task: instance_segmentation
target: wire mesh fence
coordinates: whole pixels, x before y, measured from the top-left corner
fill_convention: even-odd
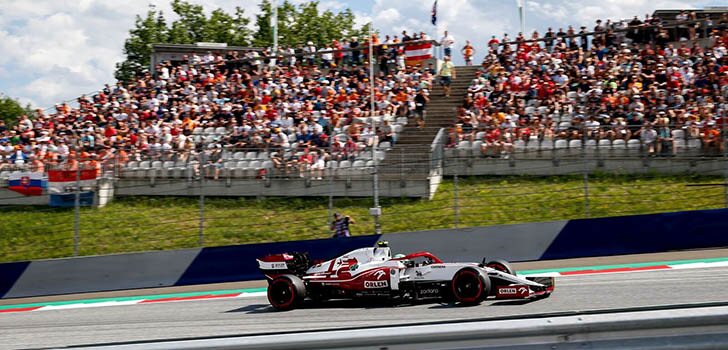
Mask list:
[[[625,172],[623,168],[593,165],[601,158],[581,151],[569,159],[577,166],[554,165],[553,161],[560,154],[540,154],[532,159],[527,156],[528,149],[514,148],[507,158],[474,151],[463,152],[443,141],[432,145],[428,150],[393,146],[377,168],[367,165],[367,149],[351,157],[325,159],[323,169],[314,169],[295,152],[283,156],[281,165],[274,164],[274,151],[253,150],[217,157],[188,157],[183,164],[176,159],[140,159],[121,164],[111,162],[99,167],[100,174],[112,180],[114,199],[102,207],[72,206],[68,208],[51,208],[46,206],[0,205],[0,249],[3,261],[47,258],[290,240],[326,238],[331,236],[330,224],[335,211],[356,219],[351,226],[352,235],[375,233],[375,218],[370,214],[375,190],[373,172],[378,171],[382,213],[378,220],[383,233],[467,227],[704,209],[725,208],[728,203],[726,159],[718,156],[670,157],[652,164],[640,172]],[[280,189],[278,194],[249,196],[223,195],[244,189],[254,190],[267,187]],[[612,164],[650,158],[637,153],[601,159]],[[491,169],[498,165],[516,171],[498,175],[478,174],[477,169]],[[706,171],[669,173],[685,161],[695,169],[713,169]],[[408,196],[392,196],[393,189],[408,189]],[[414,181],[427,181],[428,186],[414,187]],[[432,192],[430,184],[438,181],[437,192]],[[295,194],[301,188],[305,189],[305,195]],[[559,168],[558,176],[551,176]]]

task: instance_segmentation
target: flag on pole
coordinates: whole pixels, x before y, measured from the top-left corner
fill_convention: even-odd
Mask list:
[[[436,25],[437,17],[437,0],[435,0],[435,1],[432,8],[431,15],[431,19],[432,25]]]

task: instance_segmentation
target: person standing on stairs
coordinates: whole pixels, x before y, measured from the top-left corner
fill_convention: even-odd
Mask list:
[[[426,93],[425,88],[420,88],[417,93],[414,99],[415,105],[415,115],[418,126],[417,125],[418,129],[423,129],[425,125],[425,113],[426,105],[430,100]]]
[[[440,83],[444,90],[444,94],[446,97],[450,97],[450,86],[453,79],[456,79],[456,70],[454,65],[451,61],[450,56],[445,56],[444,61],[441,66],[439,71]]]
[[[452,47],[454,46],[455,42],[453,35],[449,35],[448,31],[445,31],[440,43],[444,48],[444,56],[451,56],[452,54]]]
[[[472,66],[472,58],[475,54],[475,50],[473,46],[471,44],[469,40],[467,40],[465,46],[461,49],[461,53],[463,54],[465,62],[467,66]]]

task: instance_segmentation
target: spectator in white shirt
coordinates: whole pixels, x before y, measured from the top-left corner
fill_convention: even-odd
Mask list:
[[[455,44],[455,40],[453,36],[449,35],[448,31],[445,31],[443,37],[440,42],[444,49],[444,55],[447,56],[451,56],[452,52],[452,48]]]

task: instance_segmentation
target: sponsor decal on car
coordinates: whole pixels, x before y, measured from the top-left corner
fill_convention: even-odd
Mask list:
[[[388,286],[388,281],[384,280],[385,281],[364,281],[364,287],[368,289],[385,288],[389,287]]]
[[[445,266],[441,265],[432,265],[431,268],[435,268],[442,269],[446,268]]]
[[[286,269],[287,267],[286,263],[271,263],[271,267],[274,269]]]
[[[376,272],[375,271],[374,278],[379,280],[380,279],[385,276],[386,273],[382,270],[380,270]]]
[[[529,297],[529,291],[528,287],[520,285],[513,285],[509,286],[501,286],[497,288],[497,297],[504,298],[524,298]]]
[[[419,294],[423,296],[434,295],[438,295],[440,294],[440,290],[436,288],[428,288],[424,289],[420,289],[419,291]]]

